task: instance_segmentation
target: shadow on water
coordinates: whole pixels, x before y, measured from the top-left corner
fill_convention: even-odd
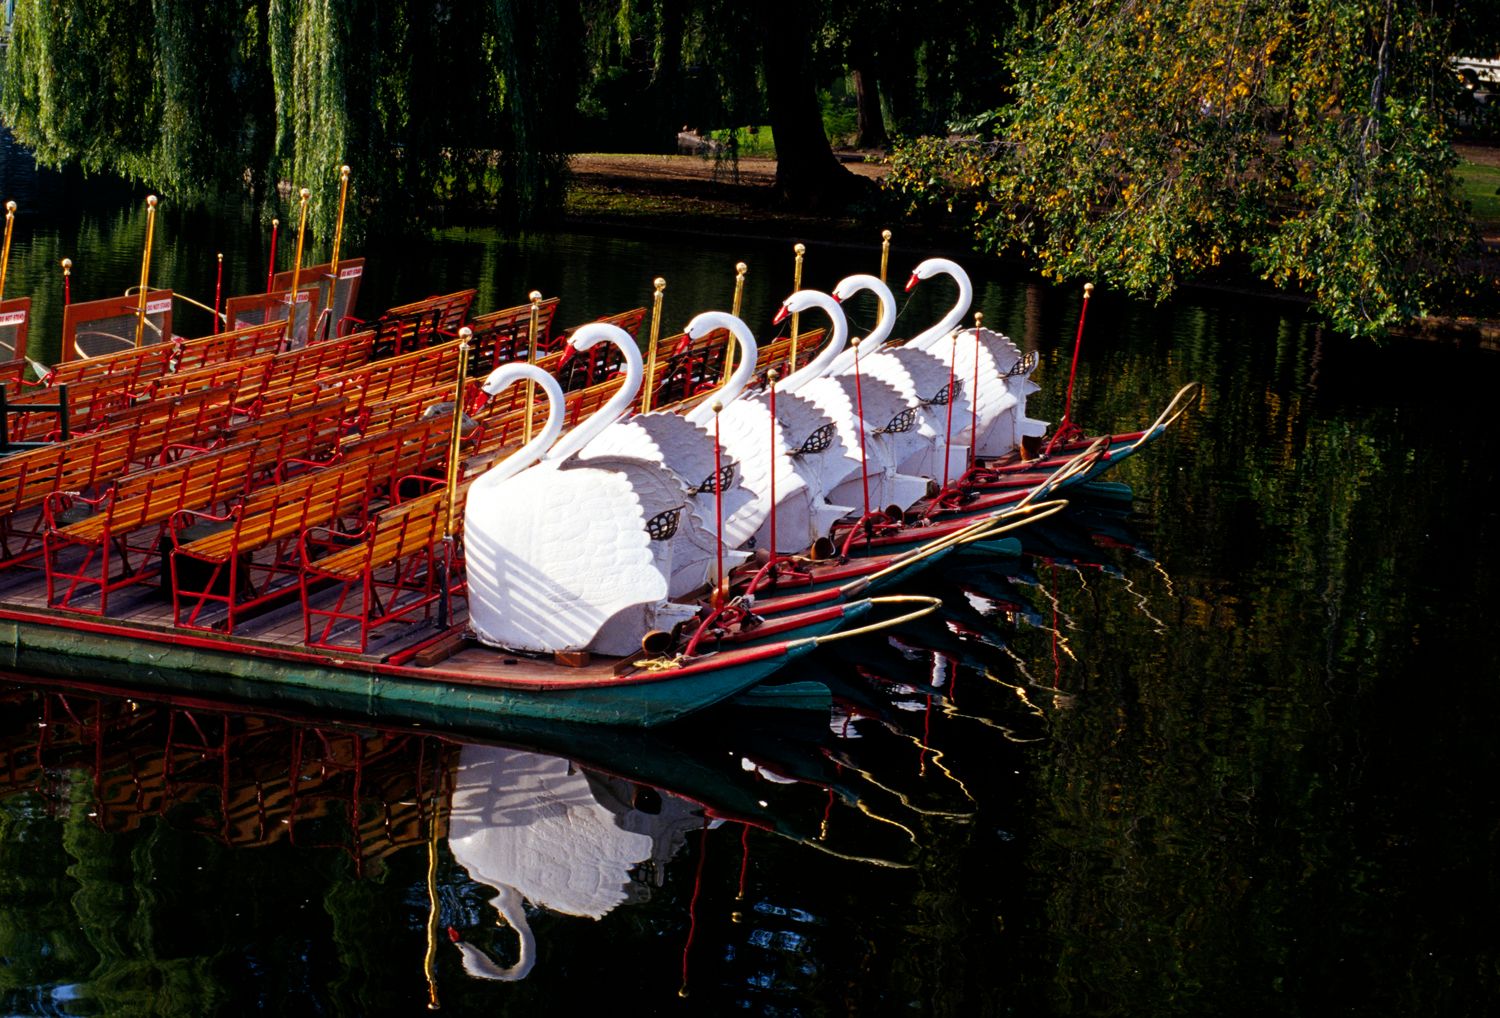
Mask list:
[[[1074,393],[1075,414],[1093,430],[1132,430],[1148,421],[1186,381],[1205,382],[1207,397],[1168,437],[1117,469],[1134,503],[1075,510],[1040,534],[1024,534],[1021,558],[956,558],[925,584],[944,595],[946,610],[893,636],[844,642],[811,658],[794,676],[827,684],[832,710],[793,715],[728,709],[641,737],[560,731],[553,744],[251,717],[20,682],[0,701],[0,989],[10,1013],[404,1013],[425,1006],[432,816],[439,816],[433,975],[445,1011],[493,1014],[497,1009],[609,1002],[652,1013],[1485,1014],[1497,991],[1494,605],[1499,458],[1489,399],[1500,380],[1494,355],[1431,345],[1352,343],[1323,331],[1292,307],[1234,297],[1149,307],[1097,292]],[[792,239],[810,243],[805,283],[825,287],[878,264],[877,240],[866,251],[818,246],[815,238],[665,242],[562,233],[442,232],[425,241],[361,250],[370,259],[359,312],[474,285],[477,311],[522,303],[531,288],[563,296],[562,326],[649,302],[651,278],[668,278],[664,331],[730,300],[736,261],[750,263],[745,314],[759,333],[790,286]],[[124,291],[139,276],[140,193],[71,205],[66,180],[21,202],[6,293],[35,299],[34,336],[56,336],[61,285],[57,262],[74,258],[77,300]],[[215,252],[243,292],[263,278],[269,242],[258,211],[164,209],[152,277],[189,293],[212,295]],[[976,272],[985,321],[1040,354],[1032,417],[1059,418],[1081,296],[1075,290]],[[452,792],[489,765],[491,799],[469,797],[493,859],[472,873],[448,841]],[[523,922],[533,939],[530,970],[513,982],[476,979],[446,933],[482,949],[499,969],[519,962]],[[925,327],[952,296],[945,283],[922,284],[898,321],[898,334]],[[577,857],[525,844],[523,833],[580,813]],[[497,927],[508,884],[528,903]],[[895,248],[898,285],[919,254]]]

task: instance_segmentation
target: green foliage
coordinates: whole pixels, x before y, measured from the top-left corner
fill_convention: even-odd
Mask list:
[[[366,214],[379,214],[384,222],[422,216],[433,207],[493,207],[524,218],[558,204],[565,165],[560,143],[573,105],[572,21],[541,0],[498,0],[474,6],[424,1],[243,0],[205,6],[186,0],[77,0],[64,4],[19,0],[4,74],[0,115],[43,165],[77,164],[87,171],[111,171],[183,200],[245,182],[264,194],[281,184],[312,189],[308,224],[314,235],[329,238],[338,212],[339,165],[351,164],[354,190],[346,233],[353,241]]]
[[[1445,66],[1446,23],[1408,0],[1258,0],[1231,12],[1204,0],[1116,0],[1107,4],[1064,3],[1041,24],[1031,46],[1013,61],[1017,98],[962,140],[918,139],[900,147],[891,182],[917,204],[936,204],[967,220],[986,249],[1020,251],[1054,279],[1097,278],[1132,293],[1165,298],[1180,284],[1234,259],[1282,287],[1301,287],[1339,330],[1369,335],[1422,313],[1451,294],[1459,260],[1474,239],[1452,176],[1455,163],[1440,97],[1453,81]]]

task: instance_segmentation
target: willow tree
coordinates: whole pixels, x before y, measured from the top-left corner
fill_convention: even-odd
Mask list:
[[[240,0],[204,6],[191,0],[17,0],[0,104],[0,115],[42,164],[116,173],[181,199],[249,182],[262,191],[281,182],[314,188],[313,228],[326,233],[334,213],[339,164],[354,165],[358,199],[351,213],[375,212],[384,220],[420,215],[436,204],[496,206],[523,218],[558,202],[564,163],[561,139],[576,99],[573,19],[541,0],[493,0],[488,4],[450,4],[434,0]]]
[[[1232,260],[1281,286],[1302,288],[1337,327],[1351,333],[1373,333],[1425,311],[1451,291],[1472,232],[1452,176],[1455,161],[1443,108],[1453,78],[1445,64],[1451,20],[1412,0],[1254,0],[1228,9],[1210,0],[1065,0],[1042,22],[1029,49],[1013,61],[1016,102],[993,111],[985,127],[958,144],[931,138],[905,146],[896,162],[894,182],[915,200],[938,200],[969,221],[983,247],[1020,251],[1054,278],[1097,278],[1136,294],[1165,297],[1179,284]]]

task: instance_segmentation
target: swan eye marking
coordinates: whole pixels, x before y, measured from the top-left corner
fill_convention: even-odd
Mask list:
[[[915,408],[907,408],[893,417],[887,425],[879,429],[877,433],[899,434],[910,431],[916,423],[917,415]]]
[[[697,493],[714,493],[724,490],[730,486],[734,477],[735,464],[731,462],[722,466],[717,473],[706,478],[696,489]]]
[[[830,421],[812,432],[793,455],[805,455],[818,453],[824,451],[832,444],[836,431],[836,425]]]
[[[936,395],[925,402],[929,405],[942,406],[948,404],[953,394],[962,394],[962,380],[958,379],[948,385],[943,387]]]
[[[1024,375],[1028,375],[1035,369],[1038,359],[1037,351],[1033,350],[1027,352],[1002,376],[1008,378]]]
[[[657,541],[663,541],[671,539],[677,533],[682,506],[660,512],[647,521],[645,525],[646,530],[651,539]]]

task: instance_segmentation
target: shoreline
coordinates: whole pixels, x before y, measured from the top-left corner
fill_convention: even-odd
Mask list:
[[[774,158],[742,158],[735,177],[708,158],[690,155],[625,155],[584,153],[572,156],[571,183],[560,224],[579,230],[662,238],[720,232],[755,240],[781,240],[802,231],[834,246],[868,246],[878,230],[856,214],[823,215],[775,210],[768,199],[776,168]],[[1500,319],[1458,315],[1421,317],[1389,333],[1390,337],[1452,344],[1459,347],[1500,351]],[[957,259],[977,256],[965,233],[904,221],[891,212],[889,228],[898,233],[898,244]],[[1181,284],[1181,291],[1235,295],[1308,306],[1309,298],[1264,284],[1250,276],[1234,281],[1202,280]],[[875,162],[840,160],[856,174],[874,181],[883,177],[886,169]],[[1500,237],[1486,232],[1484,263],[1500,269]],[[1000,259],[1017,274],[1034,274],[1035,270],[1012,259]]]

